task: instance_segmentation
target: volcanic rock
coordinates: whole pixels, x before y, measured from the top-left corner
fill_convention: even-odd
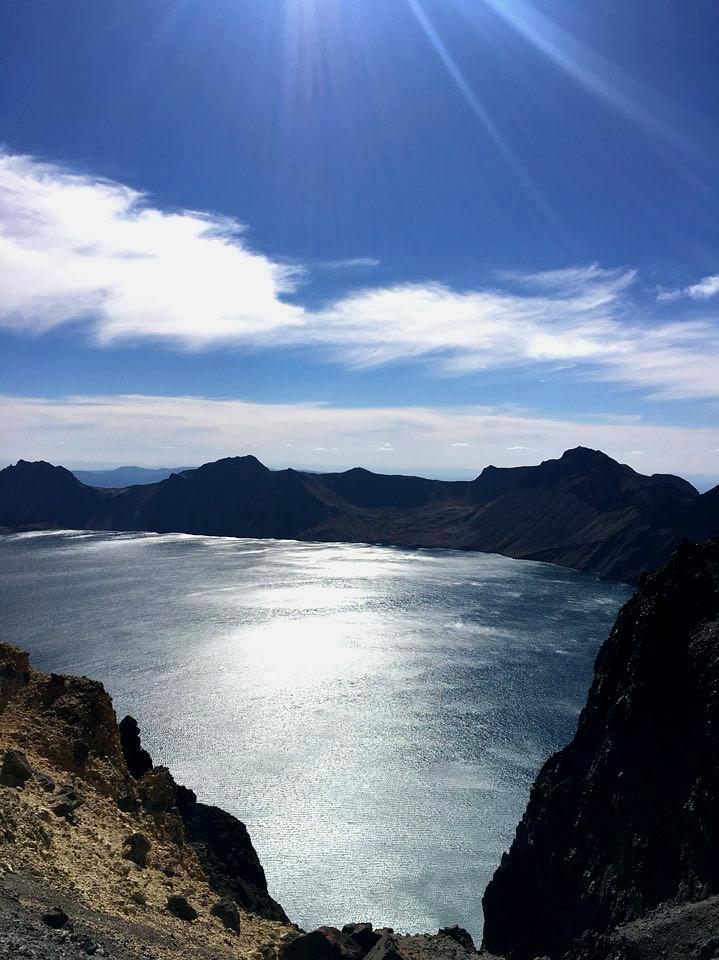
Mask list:
[[[529,803],[509,853],[505,855],[484,896],[484,945],[490,952],[524,960],[543,954],[560,958],[587,930],[600,934],[643,917],[659,905],[688,903],[719,893],[719,666],[719,541],[699,546],[684,543],[661,572],[646,578],[633,598],[625,605],[597,658],[594,679],[573,741],[544,765],[532,789]]]
[[[167,909],[172,915],[187,922],[191,922],[197,919],[198,914],[195,909],[184,896],[176,895],[170,895],[167,900]]]
[[[240,932],[241,923],[239,911],[235,903],[228,899],[222,899],[212,906],[210,913],[221,921],[226,928],[236,933]]]
[[[146,866],[147,862],[147,857],[151,847],[151,842],[144,834],[137,832],[128,836],[124,842],[123,858],[131,861],[142,867]]]
[[[23,786],[25,782],[33,776],[33,769],[27,760],[25,754],[21,751],[13,749],[5,749],[0,766],[0,783],[6,786],[17,787]]]

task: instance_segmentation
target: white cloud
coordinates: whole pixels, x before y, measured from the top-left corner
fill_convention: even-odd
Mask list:
[[[194,347],[225,340],[266,341],[278,330],[290,329],[304,320],[301,309],[283,302],[281,297],[294,289],[298,272],[251,251],[246,244],[241,225],[229,219],[191,211],[163,212],[150,206],[142,194],[115,183],[73,175],[26,157],[0,155],[0,315],[6,326],[40,331],[77,318],[88,318],[100,343],[141,337],[168,338]]]
[[[355,257],[343,259],[324,261],[315,265],[321,269],[342,271],[345,270],[369,270],[374,269],[380,266],[380,262],[377,258],[369,257]]]
[[[707,276],[695,283],[684,288],[672,290],[660,289],[656,296],[659,301],[672,302],[687,297],[694,300],[702,301],[710,299],[719,294],[719,274],[716,274]]]
[[[251,347],[308,346],[337,361],[359,367],[419,359],[446,374],[496,368],[537,367],[550,374],[560,364],[573,378],[590,377],[621,383],[664,398],[715,398],[719,396],[719,351],[715,321],[707,318],[690,322],[639,320],[633,301],[634,271],[593,265],[524,275],[504,275],[498,287],[462,291],[434,281],[367,288],[342,296],[314,311],[293,302],[303,272],[250,249],[242,225],[220,216],[190,211],[161,211],[146,196],[127,187],[85,175],[78,176],[32,158],[0,154],[0,324],[17,332],[39,333],[61,324],[82,321],[101,345],[141,338],[165,340],[192,349],[233,343]],[[709,277],[687,289],[687,296],[707,299],[718,278]]]
[[[230,455],[253,453],[269,465],[320,469],[364,466],[386,472],[415,472],[427,475],[474,475],[488,464],[516,466],[519,454],[507,448],[532,445],[520,462],[531,463],[560,455],[566,449],[581,444],[595,447],[646,472],[716,475],[719,470],[719,427],[686,428],[641,423],[585,422],[538,417],[512,411],[478,407],[444,408],[414,407],[383,408],[329,407],[316,404],[261,404],[196,397],[129,396],[70,397],[63,399],[0,397],[0,419],[4,426],[0,439],[0,461],[7,463],[19,459],[47,459],[56,463],[137,464],[151,466],[166,462],[168,439],[173,445],[173,462],[194,464]],[[460,433],[472,447],[448,447],[446,437]]]

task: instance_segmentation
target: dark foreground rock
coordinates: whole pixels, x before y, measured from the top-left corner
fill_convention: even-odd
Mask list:
[[[241,923],[240,914],[234,902],[228,899],[223,899],[214,904],[210,911],[211,915],[217,917],[227,929],[236,933],[240,933]]]
[[[245,825],[235,817],[218,808],[200,803],[192,790],[176,784],[169,770],[162,766],[155,767],[149,755],[141,746],[139,728],[134,718],[126,717],[119,725],[121,747],[128,769],[132,772],[143,807],[153,814],[174,813],[181,818],[184,837],[192,846],[207,875],[210,886],[224,900],[238,903],[241,907],[269,919],[288,922],[284,909],[269,895],[265,874]],[[138,851],[139,859],[131,858],[143,866],[147,856]]]
[[[287,923],[286,914],[280,905],[269,895],[264,871],[244,823],[221,809],[198,802],[194,792],[184,787],[178,787],[177,806],[182,818],[187,836],[195,851],[213,889],[223,897],[235,901],[244,908],[267,918]]]
[[[12,749],[8,749],[4,751],[0,765],[0,784],[7,786],[22,787],[24,783],[32,777],[34,772],[25,755],[22,751]]]
[[[505,855],[484,896],[485,923],[484,944],[491,952],[523,960],[545,955],[558,959],[568,951],[572,957],[644,957],[640,925],[614,933],[621,926],[644,918],[662,903],[675,905],[674,925],[681,924],[682,906],[719,892],[719,543],[702,545],[683,544],[663,570],[646,580],[624,608],[597,658],[594,680],[573,741],[545,764],[532,789],[529,803],[509,853]],[[698,933],[691,950],[706,950]]]
[[[192,922],[197,919],[198,915],[197,911],[188,901],[185,896],[177,895],[170,895],[167,900],[167,910],[174,916],[187,922]]]

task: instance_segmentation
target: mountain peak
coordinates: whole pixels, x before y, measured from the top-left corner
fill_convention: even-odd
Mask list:
[[[257,475],[272,472],[261,461],[251,454],[242,456],[228,457],[204,464],[189,473],[194,476],[203,475],[235,475],[239,474],[244,475],[252,474]]]
[[[614,460],[602,451],[596,449],[585,447],[580,445],[574,448],[567,449],[559,459],[560,462],[571,463],[581,463],[586,464],[611,462],[616,463]]]
[[[21,476],[30,479],[49,479],[62,480],[66,481],[70,480],[75,484],[81,483],[71,472],[64,467],[59,465],[55,465],[43,460],[33,461],[28,461],[20,458],[15,465],[11,465],[6,469],[13,472],[17,476]]]

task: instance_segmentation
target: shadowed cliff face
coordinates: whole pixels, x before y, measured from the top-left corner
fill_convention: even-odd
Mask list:
[[[702,899],[719,892],[719,665],[719,541],[700,546],[684,543],[661,572],[647,578],[624,608],[597,658],[595,677],[573,741],[544,765],[532,789],[528,806],[513,843],[484,894],[486,949],[512,958],[561,957],[585,930],[602,932],[642,916],[660,904]],[[582,957],[605,955],[585,937]]]
[[[308,474],[291,470],[271,471],[252,456],[228,458],[171,476],[161,482],[119,489],[102,489],[85,486],[63,468],[23,461],[0,472],[0,525],[13,529],[52,527],[180,532],[202,535],[379,543],[411,547],[438,547],[499,553],[514,558],[551,562],[619,581],[636,582],[643,571],[657,569],[685,535],[700,541],[719,534],[719,488],[701,496],[688,482],[668,475],[643,476],[598,451],[577,448],[538,466],[501,469],[489,466],[471,483],[382,475],[359,469],[333,474]]]

